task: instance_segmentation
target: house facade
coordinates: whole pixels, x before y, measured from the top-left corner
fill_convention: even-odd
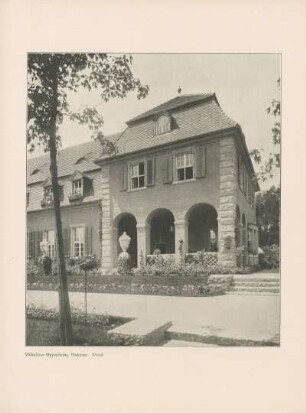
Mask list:
[[[117,260],[120,250],[118,238],[125,231],[131,238],[129,250],[134,266],[138,266],[142,259],[158,251],[177,259],[180,248],[188,255],[205,250],[208,265],[219,264],[226,267],[255,264],[257,260],[258,240],[255,209],[255,192],[259,189],[242,131],[239,125],[224,114],[214,94],[181,95],[128,121],[126,129],[120,134],[108,137],[116,148],[116,155],[105,157],[100,143],[96,141],[61,150],[58,159],[59,180],[62,196],[61,200],[64,242],[66,257],[91,253],[101,258],[101,266],[105,273],[117,266]],[[36,260],[40,253],[39,242],[44,239],[48,241],[50,257],[54,257],[55,251],[54,223],[48,161],[48,156],[31,159],[28,166],[28,191],[27,195],[28,219],[28,258]]]

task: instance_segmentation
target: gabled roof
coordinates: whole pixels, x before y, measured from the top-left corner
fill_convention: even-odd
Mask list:
[[[215,94],[211,93],[207,93],[205,94],[197,94],[181,95],[171,99],[166,102],[151,109],[133,118],[126,122],[128,126],[129,125],[143,119],[151,117],[163,112],[172,110],[177,108],[195,103],[198,103],[207,99],[215,98],[216,100]]]
[[[99,141],[90,140],[91,141],[62,149],[58,153],[58,160],[57,164],[58,168],[58,177],[68,176],[72,174],[76,169],[81,172],[86,172],[100,169],[100,166],[93,161],[102,155],[102,147]],[[49,154],[29,159],[27,165],[27,184],[42,182],[50,176],[49,167]],[[114,134],[106,137],[111,141],[115,142],[118,138],[120,134]],[[39,170],[39,172],[32,175],[35,170]]]

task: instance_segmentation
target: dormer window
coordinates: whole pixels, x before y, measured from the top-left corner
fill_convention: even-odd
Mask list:
[[[69,195],[68,196],[70,202],[81,201],[82,201],[83,198],[88,196],[93,195],[93,185],[92,178],[81,172],[77,171],[75,171],[73,175],[71,177],[71,191]]]
[[[72,194],[75,195],[83,195],[83,179],[78,179],[74,181],[73,180],[72,190]]]
[[[162,114],[156,119],[155,124],[155,135],[158,135],[169,132],[171,129],[171,119],[170,115],[166,114]]]

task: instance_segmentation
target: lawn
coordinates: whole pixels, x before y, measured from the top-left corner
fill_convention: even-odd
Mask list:
[[[84,311],[73,307],[71,312],[73,332],[73,341],[72,345],[87,346],[102,346],[115,345],[116,343],[112,342],[108,339],[107,332],[112,329],[132,320],[131,318],[115,317],[111,316],[106,313],[102,314],[88,313],[87,315]],[[59,330],[59,315],[57,310],[47,308],[42,306],[36,307],[32,305],[27,306],[26,321],[26,346],[56,346],[60,345]]]

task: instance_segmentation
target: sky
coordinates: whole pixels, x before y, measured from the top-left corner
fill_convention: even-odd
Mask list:
[[[126,99],[115,99],[102,104],[98,91],[81,91],[69,96],[71,109],[77,110],[84,106],[95,106],[100,103],[97,108],[104,118],[104,125],[103,132],[106,136],[124,130],[126,126],[125,122],[137,115],[178,95],[179,85],[182,90],[181,94],[206,93],[211,92],[215,93],[224,112],[241,126],[244,133],[249,150],[255,148],[262,148],[266,154],[273,150],[271,129],[275,120],[272,116],[267,115],[266,109],[273,99],[279,99],[279,89],[276,82],[280,77],[280,55],[274,54],[134,54],[132,69],[134,76],[140,79],[143,84],[148,84],[150,88],[148,96],[142,100],[137,100],[136,93],[131,93]],[[59,130],[62,140],[62,148],[88,141],[91,134],[85,126],[80,126],[65,119]],[[273,179],[261,185],[261,189],[266,189],[272,184],[279,184],[279,173]],[[41,153],[33,152],[36,156]]]

